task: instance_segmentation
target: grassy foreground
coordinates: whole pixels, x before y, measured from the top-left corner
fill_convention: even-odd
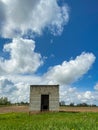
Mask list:
[[[0,130],[98,130],[98,113],[85,113],[87,112],[81,113],[73,113],[60,112],[56,113],[46,113],[34,114],[30,115],[27,113],[16,113],[0,114]]]

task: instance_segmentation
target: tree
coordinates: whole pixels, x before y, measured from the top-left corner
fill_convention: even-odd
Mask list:
[[[9,102],[7,97],[1,97],[0,100],[0,105],[10,105],[11,104],[10,100]]]
[[[86,103],[81,103],[76,105],[78,106],[81,107],[79,106],[85,107],[90,106]]]
[[[60,106],[64,106],[65,105],[65,101],[60,101],[59,105],[60,103]]]
[[[70,106],[74,106],[74,103],[70,103],[69,107]]]

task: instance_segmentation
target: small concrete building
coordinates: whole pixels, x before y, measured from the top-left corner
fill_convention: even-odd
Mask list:
[[[59,85],[30,85],[30,111],[59,111]]]

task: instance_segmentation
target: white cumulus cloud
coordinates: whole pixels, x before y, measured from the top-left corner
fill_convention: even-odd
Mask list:
[[[98,83],[96,83],[96,86],[95,84],[94,89],[98,91]]]
[[[50,68],[47,73],[44,74],[44,78],[50,83],[54,83],[65,84],[69,84],[74,82],[84,75],[91,67],[95,60],[95,56],[91,53],[82,53],[81,55],[76,57],[74,60],[70,60],[69,62],[65,61],[60,65],[56,65],[56,66]]]
[[[4,51],[9,53],[9,59],[4,59],[4,57],[0,57],[0,68],[1,74],[5,74],[6,73],[8,74],[15,73],[13,74],[18,73],[34,73],[42,64],[43,63],[42,58],[40,54],[35,52],[35,42],[32,40],[25,39],[19,38],[15,38],[17,39],[12,39],[14,40],[10,43],[4,45]]]
[[[91,53],[83,53],[79,56],[77,56],[74,60],[66,61],[65,63],[65,61],[60,65],[55,66],[48,70],[48,72],[43,74],[42,76],[38,76],[33,73],[31,74],[33,75],[23,75],[17,74],[15,69],[13,72],[13,74],[9,75],[1,76],[0,81],[0,90],[1,96],[6,96],[13,102],[25,101],[29,101],[29,91],[30,87],[28,87],[32,84],[52,84],[56,83],[55,84],[59,83],[60,87],[60,100],[64,100],[66,104],[71,104],[69,103],[74,102],[75,104],[84,102],[89,103],[95,102],[97,104],[95,100],[97,100],[98,98],[98,93],[95,91],[94,93],[90,91],[82,92],[78,92],[78,90],[74,87],[69,86],[68,84],[69,84],[76,81],[77,80],[86,73],[88,72],[94,62],[95,58],[95,56]],[[66,72],[67,70],[67,74]],[[7,50],[7,47],[6,48]],[[20,73],[20,70],[19,71]]]
[[[82,101],[83,102],[87,102],[92,100],[93,99],[94,99],[93,93],[91,91],[87,91],[83,93],[80,94],[82,95],[78,95],[78,99]]]
[[[4,77],[0,77],[0,97],[6,97],[12,102],[18,102],[25,101],[25,102],[29,101],[29,88],[28,84],[25,84],[21,82],[16,84],[10,80]]]
[[[43,59],[40,53],[36,52],[35,51],[35,41],[33,40],[26,39],[20,38],[18,37],[33,36],[33,38],[35,34],[41,35],[44,31],[46,29],[50,31],[53,35],[60,35],[62,32],[69,19],[69,8],[65,3],[61,6],[59,5],[57,0],[0,0],[0,36],[7,38],[11,38],[13,39],[11,43],[9,43],[5,44],[3,49],[4,53],[5,54],[9,54],[6,58],[1,56],[0,57],[0,97],[4,96],[9,98],[11,102],[29,101],[29,85],[32,84],[60,84],[60,100],[65,100],[68,105],[71,102],[77,103],[84,102],[88,102],[90,103],[95,102],[97,105],[98,95],[98,84],[96,84],[94,88],[95,92],[88,91],[84,92],[78,92],[78,90],[74,87],[72,87],[68,84],[74,83],[91,69],[92,65],[93,64],[95,60],[95,56],[91,53],[83,53],[75,58],[75,59],[68,61],[63,61],[63,63],[52,67],[48,69],[48,71],[43,74],[38,76],[35,73],[38,69],[43,63]]]
[[[64,85],[66,86],[61,86],[60,93],[60,101],[65,101],[65,104],[75,103],[74,104],[86,103],[90,105],[94,104],[98,105],[98,101],[97,103],[98,97],[98,93],[95,91],[91,92],[93,91],[86,91],[82,92],[78,91],[78,89],[74,87],[70,86],[68,86]]]
[[[29,32],[38,34],[42,34],[42,30],[43,32],[44,28],[48,28],[51,32],[51,33],[55,35],[57,34],[61,34],[63,30],[63,26],[68,22],[69,18],[69,10],[67,5],[63,5],[62,7],[58,5],[57,0],[28,0],[30,1],[24,0],[12,0],[14,1],[8,0],[0,0],[1,4],[0,12],[0,16],[2,24],[2,28],[0,31],[2,35],[2,36],[7,37],[14,37],[18,35],[24,35],[29,33]],[[3,25],[4,22],[4,27]]]
[[[5,95],[5,94],[9,94],[12,93],[13,89],[12,89],[14,85],[14,83],[11,82],[12,82],[4,77],[0,77],[0,97],[2,94]],[[14,88],[14,89],[16,89]],[[15,90],[14,91],[15,91]]]

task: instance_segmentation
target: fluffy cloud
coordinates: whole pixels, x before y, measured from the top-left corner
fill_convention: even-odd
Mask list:
[[[12,102],[18,102],[25,101],[25,102],[29,101],[30,84],[36,84],[42,82],[39,77],[29,76],[23,77],[25,76],[20,76],[16,75],[16,81],[14,76],[13,78],[11,77],[0,77],[0,97],[8,97],[8,99]],[[66,104],[74,103],[76,104],[81,103],[85,103],[83,102],[90,104],[97,104],[98,106],[98,93],[97,91],[91,92],[92,91],[79,92],[77,89],[77,88],[66,85],[62,86],[60,86],[60,101],[65,101]]]
[[[78,89],[74,87],[70,86],[61,86],[60,93],[60,101],[65,101],[65,104],[69,104],[72,103],[77,104],[81,103],[94,104],[98,105],[98,101],[97,103],[98,99],[98,93],[96,91],[90,92],[92,91],[88,91],[82,92],[78,91]]]
[[[65,61],[61,64],[54,66],[50,68],[49,69],[47,72],[40,76],[35,75],[33,74],[35,73],[31,73],[34,75],[31,76],[24,76],[21,78],[21,75],[19,79],[19,74],[15,80],[18,79],[17,83],[20,79],[24,79],[23,80],[23,82],[29,82],[35,84],[59,84],[65,86],[63,85],[67,85],[75,82],[85,74],[87,73],[90,68],[91,70],[92,64],[93,64],[95,60],[95,56],[91,53],[82,53],[82,54],[78,56],[74,59],[69,61]],[[13,77],[14,77],[15,76],[10,76],[11,80],[13,78],[14,83],[15,82]]]
[[[35,46],[35,42],[33,40],[29,40],[20,38],[15,38],[17,39],[13,39],[12,43],[6,44],[4,46],[4,51],[9,53],[9,59],[5,59],[2,57],[0,57],[0,70],[1,74],[6,74],[6,73],[8,74],[15,73],[13,74],[18,73],[22,73],[20,74],[27,73],[33,73],[37,70],[39,66],[41,66],[43,62],[40,54],[35,52],[34,53]]]
[[[86,92],[79,94],[78,95],[78,99],[83,102],[89,102],[90,101],[91,102],[94,98],[93,93],[90,91],[86,91]]]
[[[4,3],[1,1],[0,2],[0,35],[2,32],[2,25],[3,27],[6,20],[5,9]]]
[[[98,83],[96,83],[96,86],[95,84],[94,89],[98,91]]]
[[[9,80],[3,77],[0,77],[0,95],[4,94],[2,95],[9,94],[13,91],[12,87],[13,89],[14,84]]]
[[[65,84],[69,84],[75,82],[77,80],[86,73],[87,73],[87,72],[91,67],[95,60],[95,56],[91,53],[83,53],[79,56],[77,56],[75,60],[70,60],[69,62],[65,61],[60,65],[56,65],[56,66],[50,68],[48,72],[44,75],[44,77],[46,80],[47,81],[50,83],[54,83]]]
[[[67,5],[64,5],[61,7],[58,5],[57,0],[29,0],[29,2],[26,0],[12,0],[14,1],[8,0],[0,0],[0,1],[2,4],[0,6],[1,6],[0,11],[0,16],[2,24],[2,28],[0,32],[2,33],[2,36],[7,37],[14,37],[18,35],[22,35],[30,33],[30,32],[33,33],[41,34],[44,28],[49,28],[47,29],[51,30],[52,34],[56,35],[57,34],[61,34],[63,30],[63,26],[68,22],[69,18],[68,12],[69,10]],[[4,25],[3,27],[3,23],[5,23]]]
[[[91,53],[82,53],[81,55],[76,57],[74,60],[70,60],[69,62],[65,61],[60,65],[55,66],[51,68],[48,72],[41,76],[38,76],[34,74],[32,75],[21,75],[13,73],[13,75],[6,75],[6,77],[5,78],[1,76],[0,83],[0,92],[1,96],[6,96],[13,102],[25,101],[29,101],[29,88],[30,84],[48,84],[59,83],[60,85],[60,99],[61,101],[64,100],[66,104],[73,102],[77,104],[77,103],[81,103],[85,102],[91,104],[92,102],[96,104],[97,104],[98,95],[97,91],[93,92],[89,91],[84,92],[80,92],[74,87],[72,87],[66,84],[69,84],[76,81],[77,80],[87,72],[91,67],[95,59],[95,56]],[[65,72],[66,68],[68,73]],[[75,73],[72,73],[73,72]]]
[[[21,83],[16,84],[10,80],[6,79],[8,78],[0,77],[0,97],[8,97],[8,99],[12,102],[18,102],[25,101],[29,101],[29,88],[28,84],[24,84],[20,82]]]
[[[5,96],[9,98],[12,102],[29,101],[29,85],[32,84],[60,84],[60,100],[65,100],[68,105],[71,102],[79,103],[82,102],[90,102],[88,103],[95,102],[97,105],[98,95],[98,84],[96,84],[94,88],[95,92],[88,91],[84,92],[78,92],[78,90],[74,87],[68,86],[68,84],[70,84],[76,81],[80,78],[86,73],[88,72],[95,60],[95,56],[91,53],[82,53],[79,57],[78,55],[75,59],[68,61],[64,61],[62,64],[51,67],[48,71],[41,76],[39,76],[35,75],[35,73],[39,67],[43,64],[43,60],[40,53],[35,52],[35,42],[32,40],[20,38],[17,37],[34,36],[34,34],[36,34],[41,35],[44,29],[48,29],[54,35],[60,35],[62,32],[64,27],[67,23],[69,19],[69,9],[67,5],[59,6],[59,5],[56,0],[29,0],[29,2],[26,0],[0,0],[0,34],[2,37],[13,38],[12,42],[4,45],[4,50],[3,48],[4,53],[10,54],[8,55],[10,56],[6,58],[4,57],[0,57],[0,97]],[[25,74],[30,74],[28,75],[23,75]]]

